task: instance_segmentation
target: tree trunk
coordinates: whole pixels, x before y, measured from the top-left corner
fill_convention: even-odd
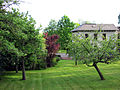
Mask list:
[[[75,65],[77,65],[77,59],[75,57],[75,51],[74,54]]]
[[[51,61],[51,57],[49,55],[46,59],[47,67],[51,67],[52,66],[51,63],[52,65]]]
[[[16,73],[18,73],[18,57],[16,63],[15,69],[16,67]]]
[[[16,73],[18,73],[18,65],[16,63]]]
[[[47,61],[47,67],[51,67],[51,62],[49,58]]]
[[[97,71],[101,79],[101,80],[105,80],[105,79],[99,69],[97,65],[97,63],[93,63],[93,65]]]
[[[25,69],[24,62],[24,58],[21,59],[23,59],[22,62],[22,80],[26,80],[25,73]]]
[[[35,70],[36,66],[35,62],[33,62],[32,69],[33,70]]]
[[[77,67],[77,59],[75,58],[75,54],[74,56],[75,64]]]
[[[75,64],[77,67],[77,60],[75,60]]]

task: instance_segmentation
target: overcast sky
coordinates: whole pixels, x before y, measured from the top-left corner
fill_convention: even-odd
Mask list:
[[[20,7],[20,11],[24,12],[29,11],[29,13],[36,21],[37,23],[37,27],[40,24],[42,24],[43,27],[47,26],[50,20],[52,19],[59,20],[63,15],[67,15],[71,20],[77,23],[82,20],[83,21],[87,21],[94,22],[100,24],[100,23],[107,24],[113,24],[118,25],[118,16],[120,12],[120,0],[22,0],[26,2],[20,4],[19,9]]]

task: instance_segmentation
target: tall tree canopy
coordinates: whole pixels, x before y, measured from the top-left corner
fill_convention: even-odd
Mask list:
[[[67,49],[67,46],[70,41],[71,43],[71,38],[72,34],[71,29],[72,31],[75,27],[75,22],[74,24],[71,20],[70,22],[70,18],[67,17],[69,16],[64,15],[58,22],[57,28],[58,26],[57,32],[59,33],[57,33],[60,37],[59,41],[58,41],[61,45],[62,50],[63,49]]]
[[[57,22],[56,21],[52,19],[49,23],[49,24],[44,30],[45,34],[47,31],[49,36],[50,35],[57,34]]]
[[[45,55],[45,46],[44,41],[45,41],[43,37],[39,33],[39,29],[35,29],[35,24],[36,24],[34,19],[29,15],[27,14],[29,13],[23,14],[25,13],[20,13],[19,10],[13,9],[11,10],[13,11],[7,11],[1,8],[0,11],[2,11],[2,13],[0,13],[0,51],[1,55],[0,59],[2,63],[2,64],[6,64],[7,67],[8,62],[13,62],[13,64],[17,64],[18,61],[22,63],[22,68],[23,74],[22,72],[23,78],[21,79],[25,80],[25,68],[24,63],[27,59],[28,61],[30,57],[33,56],[32,60],[36,61],[38,57],[43,56],[44,53]],[[4,65],[3,65],[1,66],[6,66]]]
[[[75,57],[75,59],[79,60],[84,64],[86,64],[88,66],[93,67],[91,66],[95,67],[95,68],[97,71],[102,81],[103,80],[105,79],[99,69],[97,65],[99,63],[104,63],[108,64],[112,62],[112,61],[119,60],[119,55],[120,57],[118,49],[118,41],[120,40],[116,40],[116,37],[114,35],[109,38],[111,39],[107,40],[108,39],[102,40],[101,41],[91,38],[85,38],[84,36],[80,35],[78,35],[74,34],[72,40],[74,41],[70,43],[69,44],[69,50],[70,48],[69,52],[70,56]]]
[[[61,18],[57,23],[55,20],[51,20],[48,26],[48,28],[47,26],[44,30],[44,32],[48,32],[49,36],[50,35],[56,34],[61,37],[59,38],[58,42],[60,43],[61,47],[61,49],[67,49],[67,46],[69,42],[71,42],[71,40],[70,40],[72,35],[72,34],[73,33],[69,32],[75,28],[77,24],[76,24],[70,20],[71,19],[67,16],[65,15],[62,17]]]

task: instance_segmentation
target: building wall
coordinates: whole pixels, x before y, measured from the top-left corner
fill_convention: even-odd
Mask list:
[[[101,32],[97,34],[97,40],[103,40],[103,34],[106,34],[106,38],[109,39],[110,36],[114,34],[118,35],[117,34],[117,32]],[[74,32],[74,34],[75,34],[81,35],[81,33],[84,37],[86,33],[87,35],[88,33],[89,37],[94,38],[94,34],[96,34],[96,32]],[[81,38],[82,38],[82,37],[81,36]]]

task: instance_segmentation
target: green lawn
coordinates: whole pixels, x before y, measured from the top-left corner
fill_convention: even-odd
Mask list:
[[[3,79],[1,80],[0,81],[0,90],[120,90],[120,62],[112,64],[107,65],[105,64],[100,64],[98,65],[106,80],[101,81],[98,75],[98,74],[93,67],[86,67],[85,65],[75,66],[74,67],[74,62],[70,60],[61,60],[56,67],[49,68],[45,70],[27,71],[26,70],[27,80],[23,81],[19,79],[21,79],[21,72],[20,72],[17,74],[14,73],[16,72],[7,72]]]
[[[67,51],[65,50],[59,50],[58,53],[67,53]]]

